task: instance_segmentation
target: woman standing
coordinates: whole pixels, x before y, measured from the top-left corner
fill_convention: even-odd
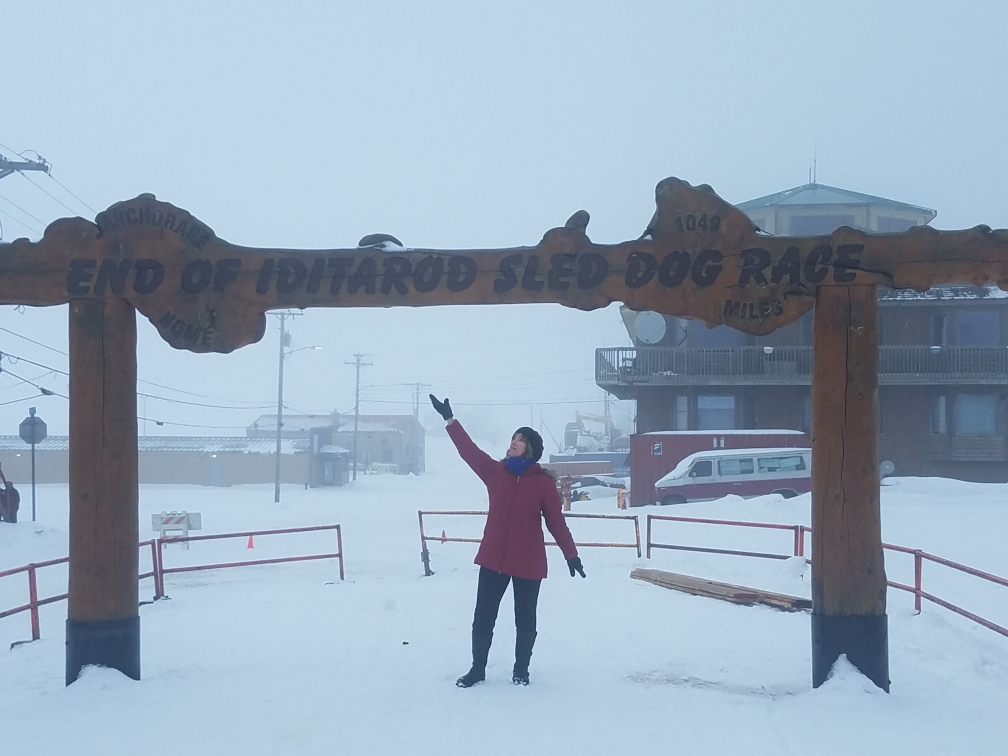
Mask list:
[[[430,398],[435,410],[447,421],[447,431],[462,458],[487,486],[489,498],[489,510],[483,537],[475,561],[480,567],[476,604],[472,629],[472,667],[456,684],[465,689],[485,679],[485,668],[501,599],[509,583],[513,585],[516,632],[515,659],[512,681],[517,685],[529,685],[529,665],[536,634],[536,606],[541,582],[547,575],[547,560],[541,523],[543,519],[567,561],[571,577],[577,573],[586,577],[572,537],[566,525],[554,480],[537,463],[543,452],[543,440],[532,428],[522,427],[514,433],[505,460],[495,460],[477,447],[453,415],[448,399],[439,402],[432,393]]]

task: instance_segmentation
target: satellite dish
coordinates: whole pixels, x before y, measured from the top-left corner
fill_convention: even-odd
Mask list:
[[[665,336],[666,332],[666,320],[664,316],[654,311],[645,311],[637,314],[634,323],[634,330],[637,337],[642,343],[651,345],[659,343]]]

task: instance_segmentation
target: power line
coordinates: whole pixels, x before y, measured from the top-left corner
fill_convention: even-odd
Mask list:
[[[59,396],[67,400],[69,397],[65,395],[47,388],[31,380],[26,379],[8,370],[3,372],[24,383],[32,386],[39,390],[41,394],[48,396],[53,395]]]
[[[0,215],[4,215],[10,220],[14,221],[20,226],[34,233],[41,235],[42,232],[35,227],[22,221],[4,210],[0,209]]]
[[[97,216],[98,212],[53,176],[51,172],[46,174],[58,185]]]
[[[46,223],[35,216],[29,212],[25,210],[15,203],[2,195],[0,195],[0,200],[3,200],[30,218],[43,225],[43,226],[47,225]],[[39,229],[32,229],[40,232]]]
[[[167,390],[191,396],[217,401],[228,401],[221,398],[184,390],[138,378],[138,383],[143,383]],[[69,377],[69,372],[8,353],[3,353],[15,360],[22,361]],[[29,342],[65,356],[69,356],[67,353],[32,339],[0,326],[0,330],[23,339]],[[249,409],[257,409],[268,408],[273,405],[254,404],[250,402],[242,405],[233,405],[232,408],[239,409],[245,407]],[[140,396],[168,401],[187,403],[181,400],[138,392]],[[191,403],[195,406],[202,406],[218,408],[228,408],[223,405],[215,404],[207,404]]]
[[[67,352],[62,351],[18,333],[2,326],[0,326],[0,330],[29,342],[33,344],[67,357],[69,356]]]
[[[190,406],[227,410],[255,410],[268,409],[273,405],[263,404],[231,405],[196,402],[137,391],[137,395],[151,399]],[[69,372],[22,357],[8,353],[0,353],[3,356],[16,362],[23,362],[69,377]],[[170,387],[163,387],[171,390]]]
[[[77,211],[67,205],[29,177],[23,173],[18,172],[20,175],[41,191],[70,212],[76,215]]]

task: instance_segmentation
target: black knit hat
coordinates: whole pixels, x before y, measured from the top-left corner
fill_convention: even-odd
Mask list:
[[[517,429],[514,433],[523,436],[531,452],[531,457],[533,461],[538,462],[542,455],[544,447],[542,438],[535,430],[526,426]]]

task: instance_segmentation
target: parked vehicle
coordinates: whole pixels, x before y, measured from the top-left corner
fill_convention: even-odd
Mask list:
[[[808,435],[800,431],[772,429],[748,429],[744,430],[667,431],[638,434],[631,437],[630,465],[631,469],[630,506],[644,506],[653,504],[657,499],[654,483],[675,468],[678,463],[689,455],[699,451],[783,447],[807,447],[810,442]]]
[[[811,491],[811,448],[778,447],[707,451],[694,453],[683,459],[675,468],[656,483],[655,488],[658,503],[666,505],[715,499],[731,494],[747,497],[776,493],[788,498]]]

